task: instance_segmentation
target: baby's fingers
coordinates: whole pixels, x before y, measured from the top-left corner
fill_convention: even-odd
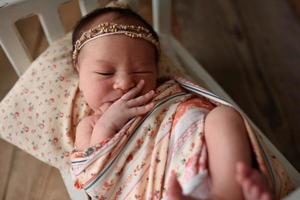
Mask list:
[[[146,113],[151,110],[154,106],[154,103],[152,102],[150,103],[142,106],[134,107],[129,109],[129,113],[131,116],[132,117],[133,117],[145,114]]]
[[[155,93],[152,89],[151,91],[150,91],[147,93],[143,95],[136,98],[132,99],[127,102],[127,106],[132,107],[140,106],[145,104],[150,101],[153,97]]]
[[[140,92],[144,85],[144,80],[140,80],[138,84],[136,86],[131,89],[120,98],[123,100],[129,100],[133,98]]]

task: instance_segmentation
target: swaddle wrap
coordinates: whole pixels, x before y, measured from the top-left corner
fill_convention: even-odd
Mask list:
[[[72,170],[75,180],[75,186],[83,189],[94,199],[161,199],[166,197],[166,188],[170,174],[174,169],[185,194],[201,198],[209,197],[210,183],[207,166],[207,152],[203,130],[205,117],[215,106],[228,103],[209,92],[185,80],[177,78],[169,81],[157,88],[157,95],[154,99],[156,106],[145,116],[132,119],[116,134],[108,140],[81,151],[74,150],[71,154]],[[260,169],[265,175],[277,193],[277,197],[282,196],[293,188],[281,165],[271,153],[264,150],[260,147],[264,143],[251,130],[247,122],[245,121],[251,143]]]

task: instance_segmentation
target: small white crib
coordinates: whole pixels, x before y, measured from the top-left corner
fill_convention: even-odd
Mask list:
[[[62,24],[59,17],[57,9],[60,5],[71,0],[0,0],[0,43],[13,67],[18,75],[22,75],[27,68],[31,64],[31,60],[26,49],[22,43],[19,34],[14,25],[15,22],[19,19],[34,13],[38,15],[43,29],[49,44],[50,44],[65,34]],[[189,53],[172,34],[171,27],[171,0],[152,0],[153,20],[153,25],[160,37],[162,48],[174,65],[179,68],[184,67],[190,76],[197,82],[204,82],[209,90],[226,99],[233,104],[236,104],[234,102],[204,69]],[[71,199],[87,199],[86,193],[74,189],[72,179],[67,171],[60,171],[68,191]],[[275,151],[279,159],[283,161],[290,174],[295,178],[295,182],[300,186],[300,175],[271,143],[267,144]],[[79,3],[82,16],[88,13],[98,6],[98,0],[79,0]],[[299,189],[284,199],[293,200],[300,199],[300,189]],[[138,6],[139,0],[124,1],[128,2],[134,8]]]

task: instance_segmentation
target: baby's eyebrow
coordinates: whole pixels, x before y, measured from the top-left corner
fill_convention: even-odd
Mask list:
[[[154,65],[156,64],[152,61],[139,61],[141,62],[137,61],[135,64],[138,66],[147,66]]]
[[[95,60],[96,63],[102,63],[110,65],[114,65],[115,63],[110,61],[99,59]]]

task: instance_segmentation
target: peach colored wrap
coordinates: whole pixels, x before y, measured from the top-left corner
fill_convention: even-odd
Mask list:
[[[155,91],[158,95],[154,100],[156,104],[155,108],[145,116],[132,119],[118,133],[108,140],[82,151],[74,150],[71,155],[72,171],[76,180],[75,186],[83,189],[94,199],[161,199],[166,197],[166,187],[169,176],[172,170],[176,170],[179,181],[183,188],[184,193],[194,197],[207,198],[210,190],[210,181],[207,166],[207,153],[203,129],[206,114],[217,105],[228,104],[211,93],[180,78],[166,82]],[[260,170],[266,175],[272,186],[276,189],[277,197],[282,196],[293,188],[275,156],[261,148],[262,143],[245,121]]]

